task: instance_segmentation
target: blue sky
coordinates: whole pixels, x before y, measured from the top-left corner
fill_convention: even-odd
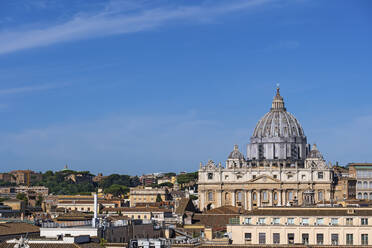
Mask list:
[[[1,171],[19,168],[40,171],[61,169],[67,163],[71,169],[89,170],[93,172],[135,174],[164,171],[196,171],[201,161],[205,162],[209,159],[223,162],[236,143],[243,152],[257,122],[269,109],[278,82],[288,110],[294,114],[302,125],[310,143],[316,143],[328,161],[344,164],[351,162],[372,162],[371,150],[372,144],[372,31],[372,1],[292,1],[278,0],[216,1],[129,1],[0,1],[0,147]]]

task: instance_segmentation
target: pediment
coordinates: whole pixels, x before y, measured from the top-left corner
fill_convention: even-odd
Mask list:
[[[256,178],[249,181],[251,183],[280,183],[281,181],[270,176],[266,175],[261,175]]]

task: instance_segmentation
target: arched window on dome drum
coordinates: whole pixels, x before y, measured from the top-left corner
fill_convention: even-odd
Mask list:
[[[368,200],[368,195],[369,194],[365,193],[364,192],[363,197],[365,200]]]
[[[253,200],[257,200],[257,195],[254,191],[253,196]]]
[[[278,196],[277,192],[274,192],[274,200],[278,200]]]
[[[358,181],[357,186],[357,188],[362,188],[362,182],[360,181]]]
[[[358,194],[357,198],[360,199],[362,199],[362,193],[358,193]]]

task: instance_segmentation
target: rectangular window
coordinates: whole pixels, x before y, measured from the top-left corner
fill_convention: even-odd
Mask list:
[[[318,191],[318,199],[319,201],[323,200],[323,192],[322,191]]]
[[[324,219],[322,218],[317,218],[316,223],[316,225],[323,225],[324,223]]]
[[[280,244],[280,233],[273,233],[273,244]]]
[[[368,245],[368,234],[361,234],[361,244],[364,245]]]
[[[337,234],[331,234],[331,244],[334,245],[338,245],[339,239],[339,235]]]
[[[307,245],[309,244],[309,234],[307,233],[303,233],[302,236],[302,244]]]
[[[353,234],[346,234],[346,245],[353,245]]]
[[[234,217],[236,218],[229,218],[229,224],[235,225],[239,225],[240,224],[240,220],[239,217]]]
[[[309,225],[309,218],[302,218],[302,225]]]
[[[353,225],[353,218],[346,218],[346,225]]]
[[[276,179],[277,179],[277,175],[273,175],[273,178]]]
[[[288,244],[294,244],[294,233],[288,233]]]
[[[294,192],[290,191],[288,193],[288,199],[289,201],[293,200],[293,193]]]
[[[316,238],[317,242],[318,245],[322,245],[324,241],[324,235],[322,234],[316,234]]]
[[[214,179],[213,178],[213,173],[208,173],[208,180]]]
[[[265,224],[265,218],[259,218],[258,223],[261,225]]]
[[[273,224],[275,225],[279,225],[280,223],[280,218],[273,218]]]
[[[331,225],[338,225],[338,218],[331,218]]]
[[[323,179],[323,172],[318,172],[318,179]]]
[[[368,218],[361,218],[361,225],[368,225]]]
[[[294,225],[294,218],[287,218],[287,224],[290,225]]]
[[[213,201],[213,193],[212,192],[208,192],[208,201]]]
[[[250,233],[245,233],[245,241],[251,241],[252,239],[252,234]]]
[[[266,233],[259,233],[259,244],[266,244]]]
[[[252,221],[251,222],[251,218],[245,218],[244,220],[244,224],[250,225]]]

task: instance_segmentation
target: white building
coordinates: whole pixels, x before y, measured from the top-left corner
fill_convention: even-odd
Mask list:
[[[330,201],[333,196],[333,172],[319,151],[316,145],[310,146],[300,124],[295,117],[286,110],[282,96],[281,96],[278,87],[270,111],[259,120],[247,148],[247,158],[241,153],[236,144],[223,167],[221,163],[217,164],[210,160],[207,164],[200,163],[198,183],[199,188],[199,208],[203,210],[227,205],[240,206],[249,210],[255,207],[266,206],[311,205],[319,202]]]

